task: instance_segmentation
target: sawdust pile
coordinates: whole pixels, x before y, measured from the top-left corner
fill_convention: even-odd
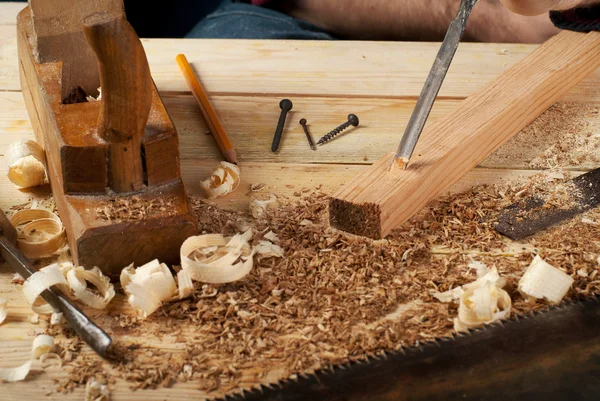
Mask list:
[[[116,198],[106,202],[104,205],[95,209],[97,219],[107,221],[117,222],[138,220],[142,220],[153,216],[162,215],[174,215],[175,198],[169,199],[158,198],[156,199],[144,199],[138,196],[133,196],[129,198]]]
[[[600,162],[600,108],[589,104],[577,103],[557,103],[550,108],[486,159],[483,164],[487,166],[506,166],[526,168],[544,169],[562,167],[596,167]],[[538,155],[532,161],[531,155]]]
[[[103,372],[96,357],[80,352],[81,342],[73,333],[61,328],[50,329],[64,349],[60,351],[70,378],[59,381],[59,390],[65,391],[84,384],[89,376],[110,383],[117,379],[126,380],[133,389],[170,386],[177,382],[185,382],[212,395],[221,395],[234,389],[273,381],[351,358],[362,358],[367,354],[416,345],[433,338],[452,334],[457,305],[440,303],[431,294],[436,291],[445,291],[474,280],[477,274],[466,266],[474,259],[496,268],[507,283],[505,288],[513,300],[513,311],[519,314],[546,307],[541,303],[529,304],[517,292],[517,282],[536,253],[574,278],[575,282],[566,298],[573,299],[600,292],[597,258],[600,254],[600,212],[594,211],[569,223],[518,244],[506,240],[493,230],[496,213],[503,207],[524,196],[532,188],[541,193],[556,181],[546,174],[516,185],[478,187],[459,195],[443,197],[427,208],[387,239],[375,241],[351,236],[327,227],[327,197],[319,193],[300,193],[296,199],[281,201],[279,208],[267,209],[265,220],[255,220],[246,213],[223,211],[198,199],[191,199],[202,230],[232,235],[244,224],[254,225],[258,232],[253,239],[255,243],[271,230],[277,235],[287,257],[261,259],[248,276],[239,282],[218,286],[197,284],[197,291],[191,299],[166,305],[142,323],[123,311],[127,308],[122,296],[111,304],[108,315],[97,315],[94,320],[117,341],[117,360]],[[535,186],[536,180],[547,184]]]

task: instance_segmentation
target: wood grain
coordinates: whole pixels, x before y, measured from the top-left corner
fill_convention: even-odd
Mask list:
[[[377,238],[384,237],[407,220],[438,195],[442,193],[504,142],[521,130],[600,65],[600,33],[581,34],[565,31],[555,36],[520,62],[463,102],[460,106],[425,129],[415,150],[408,169],[392,167],[393,153],[385,156],[334,195],[330,205],[330,221],[335,227],[357,234]]]
[[[396,147],[415,104],[415,100],[379,99],[356,99],[309,97],[297,99],[287,121],[285,134],[278,155],[269,151],[272,138],[272,132],[279,116],[278,97],[230,96],[212,96],[216,109],[221,116],[223,124],[234,142],[240,144],[239,158],[242,163],[266,162],[273,163],[302,163],[371,164]],[[202,118],[195,101],[191,95],[163,95],[162,98],[179,134],[181,160],[220,159],[220,153]],[[34,138],[21,93],[16,92],[0,92],[0,156],[9,144],[22,138]],[[557,132],[542,138],[523,139],[518,143],[527,142],[527,148],[509,158],[492,157],[483,161],[480,166],[490,168],[515,168],[526,169],[533,158],[561,140],[561,132]],[[345,118],[349,111],[355,113],[361,118],[361,126],[339,136],[329,144],[319,147],[317,151],[311,151],[298,120],[306,116],[312,134],[316,137],[327,132]],[[443,99],[436,102],[427,125],[459,106],[461,101]],[[600,127],[600,116],[590,117],[590,123]],[[502,146],[506,149],[514,148],[516,137]],[[593,162],[584,162],[579,168],[594,168]],[[585,115],[573,115],[574,120],[583,120]]]
[[[205,89],[209,95],[224,94],[251,94],[256,96],[273,95],[292,98],[294,102],[301,96],[400,98],[415,99],[419,94],[428,71],[439,48],[439,44],[415,42],[371,42],[367,44],[349,41],[327,42],[293,41],[266,41],[196,40],[153,39],[143,41],[154,79],[160,92],[189,92],[174,59],[179,52],[187,54],[191,64],[202,78]],[[480,88],[535,49],[535,45],[488,44],[462,43],[439,94],[443,98],[462,99]],[[16,58],[16,41],[12,38],[0,48],[0,90],[19,90]],[[578,85],[568,96],[568,101],[577,101],[599,99],[600,71],[596,71]]]
[[[143,41],[156,82],[178,130],[181,149],[181,176],[190,194],[200,195],[199,181],[205,179],[220,158],[219,152],[205,126],[193,98],[187,90],[173,59],[178,52],[185,52],[200,73],[215,107],[242,156],[242,182],[237,192],[210,202],[224,208],[245,210],[251,197],[267,197],[271,193],[292,198],[297,191],[322,185],[322,190],[330,194],[362,172],[387,149],[395,149],[439,44],[335,42],[325,46],[321,43],[285,41],[153,40]],[[461,48],[442,91],[443,96],[432,117],[437,118],[457,107],[461,100],[537,47],[528,45],[465,44]],[[0,171],[5,171],[4,151],[11,141],[34,137],[18,82],[17,52],[13,26],[0,27]],[[29,323],[31,312],[18,286],[9,283],[13,274],[5,264],[0,264],[0,296],[9,302],[9,318],[0,327],[0,367],[16,366],[28,360],[34,335],[42,331],[46,321],[36,325]],[[69,394],[56,394],[53,380],[65,378],[67,374],[63,369],[50,368],[43,370],[35,363],[33,372],[26,382],[1,384],[0,401],[79,400],[84,399],[82,387]],[[143,391],[130,391],[128,383],[118,379],[112,389],[112,401],[159,401],[167,399],[195,400],[204,397],[194,382],[178,383],[172,388]],[[328,131],[352,110],[359,115],[365,125],[317,152],[310,151],[297,120],[305,116],[315,133]],[[510,167],[524,166],[533,153],[521,161],[501,164],[502,169],[473,169],[450,189],[460,191],[477,184],[492,183],[538,173],[534,170],[517,170]],[[292,94],[296,113],[289,120],[289,135],[283,139],[281,157],[266,159],[273,129],[279,114],[278,103],[284,95]],[[7,211],[11,206],[51,193],[48,186],[25,191],[18,190],[4,176],[0,176],[0,207]],[[592,102],[600,100],[597,90],[600,74],[596,72],[566,95],[563,100]],[[166,341],[146,337],[130,339],[148,348],[180,352],[184,344],[174,339]],[[258,194],[249,192],[248,185],[262,181],[269,187]],[[110,305],[127,312],[122,293]],[[0,19],[16,20],[16,14],[9,18],[5,2],[0,7]]]
[[[122,16],[116,17],[105,14],[94,14],[84,20],[84,33],[98,60],[102,90],[101,108],[98,120],[98,134],[109,143],[109,185],[115,192],[130,192],[140,190],[144,185],[144,167],[142,161],[142,142],[152,103],[152,80],[147,60],[141,43],[130,24]]]

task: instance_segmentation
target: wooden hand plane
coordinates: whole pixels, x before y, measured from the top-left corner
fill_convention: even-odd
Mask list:
[[[19,64],[22,90],[37,140],[45,149],[48,175],[60,216],[66,228],[70,247],[75,263],[90,268],[98,265],[106,274],[118,274],[122,268],[132,263],[140,265],[156,258],[165,263],[178,264],[180,246],[185,239],[197,233],[197,227],[180,174],[178,142],[177,133],[152,80],[145,52],[139,39],[125,18],[122,0],[29,0],[29,6],[19,13],[17,25]]]

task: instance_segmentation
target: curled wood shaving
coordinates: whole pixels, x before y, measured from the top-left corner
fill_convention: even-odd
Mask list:
[[[24,188],[38,186],[42,184],[46,175],[45,168],[45,156],[44,151],[40,145],[36,142],[31,140],[21,140],[10,144],[5,154],[8,169],[7,174],[10,181],[16,185]]]
[[[178,291],[175,281],[171,272],[167,266],[156,259],[146,264],[135,269],[133,264],[123,269],[120,276],[121,285],[128,296],[128,301],[131,306],[136,309],[142,318],[146,318],[160,307],[162,303],[173,298]]]
[[[69,287],[66,279],[58,264],[52,264],[41,269],[33,274],[24,282],[22,287],[25,298],[31,306],[34,312],[40,314],[49,314],[53,312],[53,308],[40,298],[41,293],[52,286],[56,285],[58,289],[65,293],[68,293]]]
[[[560,302],[569,290],[574,281],[574,279],[560,270],[544,261],[539,255],[536,255],[519,282],[518,289],[524,298],[531,301],[538,299],[542,299],[551,304],[556,304]]]
[[[193,280],[211,284],[220,283],[227,283],[239,280],[249,273],[253,265],[253,252],[247,240],[242,234],[237,234],[229,239],[220,234],[208,234],[188,238],[181,247],[181,261],[182,269],[188,271]]]
[[[55,325],[60,324],[63,322],[64,318],[63,314],[60,312],[53,312],[51,315],[50,321],[50,325]]]
[[[87,381],[85,389],[85,401],[110,401],[110,391],[107,385],[101,383],[92,377]]]
[[[62,270],[66,277],[72,293],[72,297],[78,300],[87,306],[96,309],[104,309],[115,295],[114,287],[109,278],[103,274],[97,266],[87,271],[84,267],[79,266],[75,266],[70,263],[65,263]],[[87,284],[88,282],[95,286],[100,295],[97,294],[89,289]]]
[[[33,342],[33,346],[32,355],[34,359],[39,359],[42,355],[47,354],[54,348],[54,338],[51,336],[43,334],[39,334],[41,335],[36,336]]]
[[[0,381],[12,382],[25,380],[30,370],[33,361],[50,352],[54,346],[54,341],[53,337],[42,334],[35,337],[33,342],[32,349],[31,359],[18,367],[12,368],[0,368]]]
[[[258,245],[255,246],[254,249],[259,258],[277,257],[282,258],[284,257],[284,252],[282,248],[278,245],[272,243],[268,241],[259,241]]]
[[[49,257],[65,246],[67,242],[64,228],[60,219],[56,214],[44,209],[25,209],[17,212],[11,216],[10,221],[16,227],[18,234],[17,246],[27,258],[34,259],[39,259]]]
[[[204,190],[205,194],[208,199],[224,196],[234,191],[239,186],[240,180],[240,171],[239,167],[231,163],[223,161],[218,164],[213,170],[210,177],[200,183],[201,188]]]
[[[7,304],[7,300],[5,299],[0,299],[0,324],[2,324],[6,318],[8,313]]]
[[[249,206],[249,210],[251,215],[256,219],[264,219],[267,209],[268,205],[275,203],[277,199],[275,195],[270,195],[270,198],[267,200],[262,200],[254,199],[250,201]]]
[[[61,356],[59,354],[50,352],[50,353],[45,354],[41,355],[39,359],[43,369],[51,365],[52,364],[47,362],[50,361],[54,361],[57,363],[58,367],[62,367],[63,363]]]
[[[479,278],[473,282],[450,290],[442,293],[436,292],[432,295],[442,302],[450,302],[459,299],[458,317],[454,321],[454,327],[456,331],[463,331],[468,329],[477,327],[508,317],[510,314],[512,302],[510,297],[506,291],[501,288],[505,285],[505,280],[500,277],[495,267],[488,269],[486,265],[480,262],[472,262],[467,266],[471,269],[477,270]]]
[[[510,297],[506,291],[491,283],[487,282],[479,286],[468,289],[461,295],[458,316],[455,320],[454,325],[456,331],[463,331],[470,328],[474,328],[489,323],[506,318],[510,315],[512,302]]]

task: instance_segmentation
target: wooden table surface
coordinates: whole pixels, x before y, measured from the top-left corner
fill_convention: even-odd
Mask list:
[[[180,134],[182,172],[189,194],[200,194],[199,180],[204,179],[219,159],[219,152],[203,121],[198,108],[175,63],[175,54],[184,53],[198,72],[225,127],[238,151],[242,173],[242,186],[237,192],[214,203],[227,208],[246,208],[248,203],[248,184],[264,182],[272,193],[290,195],[299,189],[321,185],[324,192],[331,192],[385,153],[396,148],[439,45],[434,43],[346,42],[143,39],[155,82]],[[461,44],[429,120],[452,110],[464,98],[533,50],[535,45],[489,44]],[[22,95],[18,76],[15,20],[24,3],[0,3],[0,156],[11,142],[24,138],[34,138]],[[11,272],[7,265],[0,265],[0,297],[8,300],[10,308],[8,320],[0,326],[0,367],[14,367],[28,360],[33,336],[44,329],[45,319],[36,325],[29,323],[31,312],[18,286],[10,284]],[[487,183],[517,176],[535,174],[527,166],[544,144],[532,144],[531,151],[508,163],[489,158],[460,181],[452,190],[460,190],[478,183]],[[2,384],[0,400],[38,400],[43,399],[82,400],[82,389],[67,395],[53,393],[53,379],[61,376],[60,370],[45,371],[38,370],[26,382]],[[199,399],[203,396],[191,383],[180,383],[169,389],[130,392],[126,382],[117,382],[112,393],[113,400]],[[315,152],[310,149],[298,120],[305,117],[315,139],[345,120],[348,113],[356,113],[361,119],[360,127]],[[600,69],[561,99],[568,102],[600,103]],[[2,173],[0,177],[0,208],[6,209],[36,196],[48,194],[48,187],[31,192],[17,190]],[[269,150],[279,113],[279,100],[287,97],[294,101],[278,155]],[[0,157],[0,172],[6,169],[4,158]]]

